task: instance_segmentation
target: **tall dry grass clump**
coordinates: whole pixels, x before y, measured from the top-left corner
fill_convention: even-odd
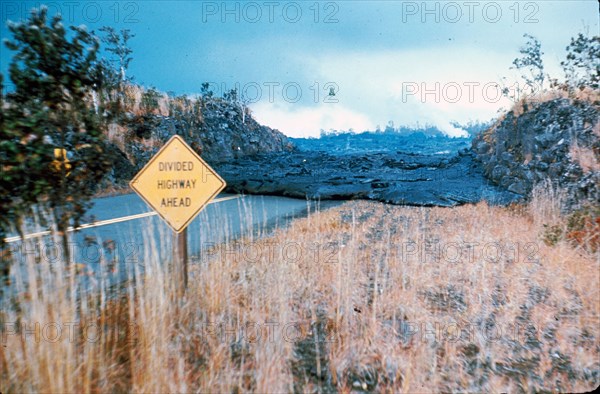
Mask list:
[[[569,152],[571,159],[575,162],[579,164],[582,169],[584,174],[591,172],[595,172],[600,171],[600,161],[597,156],[598,156],[591,147],[582,146],[575,139],[570,146]]]
[[[563,239],[545,243],[547,225],[561,225],[560,194],[539,188],[528,209],[503,208],[480,204],[449,209],[402,207],[370,202],[351,202],[324,212],[315,211],[266,237],[249,234],[221,245],[204,245],[191,268],[188,292],[181,298],[169,264],[159,260],[160,249],[171,248],[165,233],[159,245],[148,235],[140,263],[127,265],[127,281],[111,286],[97,274],[85,276],[61,263],[23,261],[23,273],[14,273],[16,293],[3,301],[4,345],[0,351],[2,392],[41,391],[64,392],[332,392],[547,391],[582,392],[596,387],[600,378],[600,296],[599,257]],[[49,331],[38,343],[31,332],[32,322],[76,322],[85,327],[96,325],[102,334],[93,343],[76,330],[75,340],[48,341]],[[26,333],[10,333],[9,321],[25,325]]]
[[[148,244],[142,260],[135,264],[124,264],[120,282],[112,273],[111,262],[102,260],[97,267],[87,267],[82,264],[66,264],[57,245],[61,245],[59,238],[33,242],[13,251],[12,283],[3,293],[1,317],[3,346],[0,350],[1,369],[0,378],[0,390],[5,393],[36,392],[120,392],[124,391],[147,392],[180,392],[186,389],[182,362],[178,362],[179,348],[171,339],[176,322],[173,281],[169,280],[169,265],[162,264],[152,239],[147,237]]]
[[[532,191],[531,198],[526,210],[530,217],[533,221],[536,228],[541,228],[545,224],[557,224],[565,222],[562,210],[564,205],[565,197],[565,192],[549,179],[546,179],[535,186]]]

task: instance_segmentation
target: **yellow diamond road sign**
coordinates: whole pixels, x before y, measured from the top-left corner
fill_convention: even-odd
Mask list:
[[[174,231],[179,232],[183,231],[194,218],[226,185],[224,180],[188,146],[182,138],[176,135],[169,140],[134,178],[130,183],[131,187],[165,220]]]

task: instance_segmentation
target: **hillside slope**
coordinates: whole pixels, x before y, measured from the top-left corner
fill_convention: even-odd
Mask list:
[[[596,95],[585,99],[558,97],[536,103],[522,101],[487,130],[476,137],[473,141],[472,146],[478,160],[483,164],[485,173],[493,182],[513,192],[527,196],[537,184],[547,179],[554,185],[566,191],[567,197],[564,207],[571,209],[600,202],[600,102]]]
[[[292,149],[292,145],[284,134],[279,131],[260,124],[252,117],[250,111],[234,102],[212,97],[193,100],[186,97],[159,97],[154,108],[145,108],[139,92],[133,103],[124,114],[118,124],[110,124],[108,133],[109,151],[113,157],[114,165],[113,169],[106,179],[106,186],[123,187],[141,169],[169,138],[176,134],[181,135],[192,148],[209,164],[213,164],[238,158],[243,158],[262,153],[279,152]]]

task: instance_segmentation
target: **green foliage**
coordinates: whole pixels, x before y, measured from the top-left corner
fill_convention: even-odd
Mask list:
[[[550,246],[554,246],[560,241],[564,239],[593,253],[600,249],[600,205],[588,204],[568,214],[563,224],[543,225],[544,229],[542,236],[543,241]]]
[[[43,7],[39,10],[33,10],[29,19],[22,23],[10,24],[9,29],[13,37],[5,44],[15,53],[9,68],[11,80],[15,89],[6,95],[6,106],[2,118],[3,126],[0,130],[0,156],[2,167],[0,184],[0,241],[14,224],[20,232],[19,222],[36,208],[46,208],[53,214],[58,230],[63,233],[69,225],[78,225],[87,208],[97,185],[111,166],[110,158],[105,154],[105,145],[101,119],[90,105],[92,91],[103,88],[105,71],[103,63],[97,59],[99,39],[82,27],[71,27],[72,32],[68,34],[58,15],[48,20],[47,9]],[[55,149],[66,149],[66,157],[56,157]]]
[[[113,27],[105,26],[99,30],[105,34],[102,38],[102,41],[107,44],[106,50],[114,55],[116,59],[112,61],[118,64],[118,69],[121,82],[131,81],[134,78],[126,76],[126,72],[132,59],[131,55],[133,51],[129,46],[129,40],[136,36],[128,29],[123,29],[118,33]]]
[[[528,39],[525,46],[521,47],[519,51],[522,57],[514,59],[512,69],[516,69],[524,73],[521,76],[532,93],[539,92],[543,85],[545,79],[543,62],[541,57],[543,53],[541,50],[541,44],[537,38],[528,34],[524,34],[523,37]]]
[[[567,226],[569,231],[579,231],[584,229],[588,221],[592,220],[593,221],[600,217],[600,205],[587,205],[570,214],[567,220]]]
[[[0,73],[0,130],[4,128],[4,88],[3,79],[4,77],[2,73]]]
[[[571,38],[571,42],[566,48],[567,53],[566,60],[561,62],[566,78],[566,83],[569,87],[581,89],[586,86],[596,89],[600,89],[600,36],[587,37],[580,33],[576,38]]]
[[[519,51],[522,56],[513,60],[511,69],[516,69],[522,72],[521,76],[525,84],[525,88],[516,85],[516,88],[509,87],[503,82],[502,94],[516,103],[523,94],[531,95],[540,92],[546,79],[550,80],[550,88],[566,90],[570,93],[587,88],[600,89],[600,36],[589,36],[579,33],[576,37],[572,37],[567,49],[566,59],[560,62],[565,75],[564,83],[555,78],[551,78],[545,73],[542,58],[541,43],[534,37],[528,34],[523,34],[527,41]]]
[[[238,99],[238,94],[237,89],[232,89],[229,91],[224,93],[223,95],[223,99],[226,101],[230,103],[237,103]]]
[[[140,107],[144,112],[148,113],[152,113],[157,110],[158,110],[159,106],[159,100],[161,96],[160,92],[153,87],[147,90],[142,94],[141,103]]]
[[[590,252],[594,253],[600,250],[600,205],[589,204],[572,213],[568,218],[567,223],[567,230],[568,228],[567,238],[573,243],[582,247]]]
[[[201,85],[201,94],[204,99],[210,99],[214,96],[214,92],[211,90],[210,89],[210,84],[207,82],[206,82]]]
[[[184,114],[190,112],[192,106],[192,102],[185,93],[184,95],[178,96],[169,95],[169,101],[168,105],[169,109],[169,116],[178,119],[182,119]]]
[[[133,59],[131,55],[133,51],[129,46],[129,41],[136,36],[131,33],[129,29],[123,29],[118,32],[112,27],[104,26],[100,30],[103,34],[101,40],[106,46],[105,51],[112,55],[109,60],[103,60],[104,66],[104,70],[105,89],[100,92],[100,98],[106,101],[106,114],[108,117],[107,121],[115,121],[120,124],[124,120],[122,115],[127,107],[133,104],[132,98],[127,95],[127,87],[133,81],[133,77],[126,74],[130,64]]]
[[[563,235],[563,231],[562,226],[558,225],[553,225],[543,224],[544,230],[542,235],[542,239],[546,245],[550,246],[554,246],[562,239]]]
[[[4,244],[3,240],[6,232],[2,230],[8,218],[4,218],[9,215],[9,208],[12,198],[9,194],[4,192],[2,186],[4,183],[4,174],[6,170],[5,165],[5,161],[8,157],[7,153],[2,150],[3,144],[1,138],[3,138],[5,133],[4,86],[3,82],[5,77],[0,72],[0,269],[3,265],[4,253],[3,248]],[[3,268],[2,271],[6,271]]]

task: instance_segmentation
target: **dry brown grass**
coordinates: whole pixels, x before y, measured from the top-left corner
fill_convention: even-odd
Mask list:
[[[141,116],[146,114],[141,105],[143,95],[148,89],[138,85],[127,85],[125,88],[126,105],[124,111],[132,113],[137,116]],[[157,115],[165,116],[169,115],[168,107],[169,97],[165,94],[160,94],[158,101],[158,108],[153,113]]]
[[[539,104],[553,100],[562,98],[571,100],[586,101],[592,103],[596,103],[600,101],[600,91],[587,87],[581,89],[576,89],[569,91],[562,89],[556,88],[544,90],[534,94],[523,95],[519,100],[515,102],[510,110],[517,116],[523,115],[526,111]],[[499,118],[503,119],[504,115]]]
[[[588,87],[583,88],[585,89],[579,89],[574,92],[574,97],[579,100],[583,101],[596,102],[600,101],[600,91],[597,91],[599,90]]]
[[[130,85],[125,85],[125,92],[126,102],[127,106],[125,107],[125,111],[133,113],[137,115],[141,115],[142,113],[140,107],[142,99],[142,94],[144,93],[144,89],[137,85]]]
[[[600,92],[597,90],[590,87],[586,87],[582,89],[574,89],[570,92],[564,89],[550,89],[542,91],[534,95],[526,97],[526,100],[530,103],[551,101],[552,100],[560,98],[568,98],[572,100],[587,101],[591,103],[598,102],[600,99]]]
[[[121,151],[125,152],[125,142],[126,128],[115,123],[109,123],[107,131],[107,136],[108,140],[116,145]]]
[[[110,185],[100,190],[95,194],[94,198],[98,198],[111,197],[123,195],[132,193],[131,188],[127,185],[128,186],[117,187],[119,186]]]
[[[490,207],[486,203],[449,209],[400,207],[370,202],[352,202],[326,212],[316,212],[265,239],[247,239],[206,249],[191,271],[190,285],[185,298],[179,298],[168,268],[157,260],[159,246],[148,241],[143,258],[146,274],[137,271],[138,265],[128,265],[136,285],[125,285],[121,297],[111,299],[101,280],[96,290],[84,291],[75,285],[79,276],[69,275],[59,266],[25,264],[31,275],[38,269],[40,281],[11,301],[11,308],[3,308],[2,322],[97,322],[105,333],[95,342],[79,340],[35,343],[32,335],[8,335],[0,354],[0,391],[98,392],[117,391],[152,392],[300,392],[355,391],[404,392],[474,391],[478,392],[549,391],[582,392],[598,386],[600,337],[599,257],[560,241],[551,247],[540,241],[546,223],[560,223],[560,194],[538,192],[527,209]]]
[[[571,144],[569,152],[572,160],[580,165],[584,173],[588,173],[594,171],[600,171],[600,162],[596,156],[595,152],[590,147],[581,146],[575,139]]]

